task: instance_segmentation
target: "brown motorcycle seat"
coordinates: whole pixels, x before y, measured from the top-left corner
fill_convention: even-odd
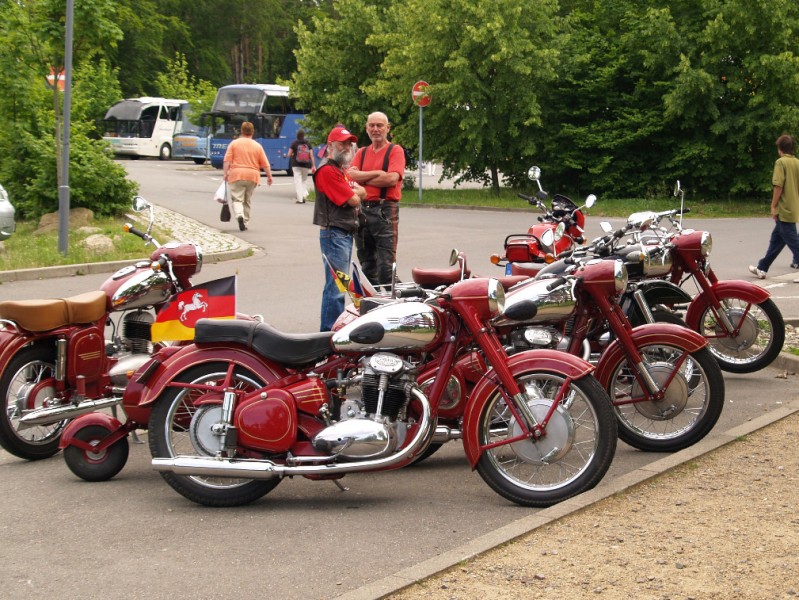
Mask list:
[[[0,319],[6,319],[14,322],[22,329],[33,332],[42,332],[73,324],[85,324],[94,322],[102,318],[106,313],[106,306],[107,298],[104,291],[94,291],[66,298],[44,299],[13,301],[8,300],[0,302]]]
[[[415,283],[422,286],[428,286],[451,285],[461,280],[461,270],[460,266],[454,266],[450,268],[438,269],[434,269],[415,267],[412,268],[412,278]],[[464,278],[469,278],[471,275],[470,269],[465,269]]]

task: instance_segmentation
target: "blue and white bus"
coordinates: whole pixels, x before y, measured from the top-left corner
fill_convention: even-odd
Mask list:
[[[210,130],[207,124],[208,120],[207,115],[200,115],[199,124],[195,124],[195,120],[190,107],[182,113],[182,121],[181,131],[173,136],[173,143],[172,154],[174,159],[189,159],[200,165],[204,164],[209,158],[210,140]]]
[[[224,156],[229,143],[239,135],[241,124],[245,121],[253,122],[255,130],[254,139],[262,145],[273,171],[283,170],[290,172],[288,152],[305,115],[295,111],[290,102],[288,87],[270,84],[236,84],[219,88],[212,110],[207,115],[211,127],[210,150],[210,161],[215,168],[222,168]]]

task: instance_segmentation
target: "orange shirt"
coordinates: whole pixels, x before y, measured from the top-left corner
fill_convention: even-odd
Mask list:
[[[242,136],[230,143],[223,158],[225,163],[230,162],[230,167],[228,173],[228,182],[244,180],[260,183],[260,170],[269,168],[269,164],[262,146],[251,138]]]

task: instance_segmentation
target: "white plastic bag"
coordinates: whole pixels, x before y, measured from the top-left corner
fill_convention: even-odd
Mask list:
[[[226,204],[228,201],[227,187],[227,183],[224,179],[214,194],[214,199],[221,204]]]

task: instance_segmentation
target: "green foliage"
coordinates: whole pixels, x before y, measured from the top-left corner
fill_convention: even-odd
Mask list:
[[[167,62],[166,69],[155,77],[154,85],[157,94],[162,97],[180,99],[185,99],[191,104],[193,117],[198,118],[204,112],[211,111],[217,88],[207,80],[202,80],[190,74],[185,55],[176,52],[174,59]]]

